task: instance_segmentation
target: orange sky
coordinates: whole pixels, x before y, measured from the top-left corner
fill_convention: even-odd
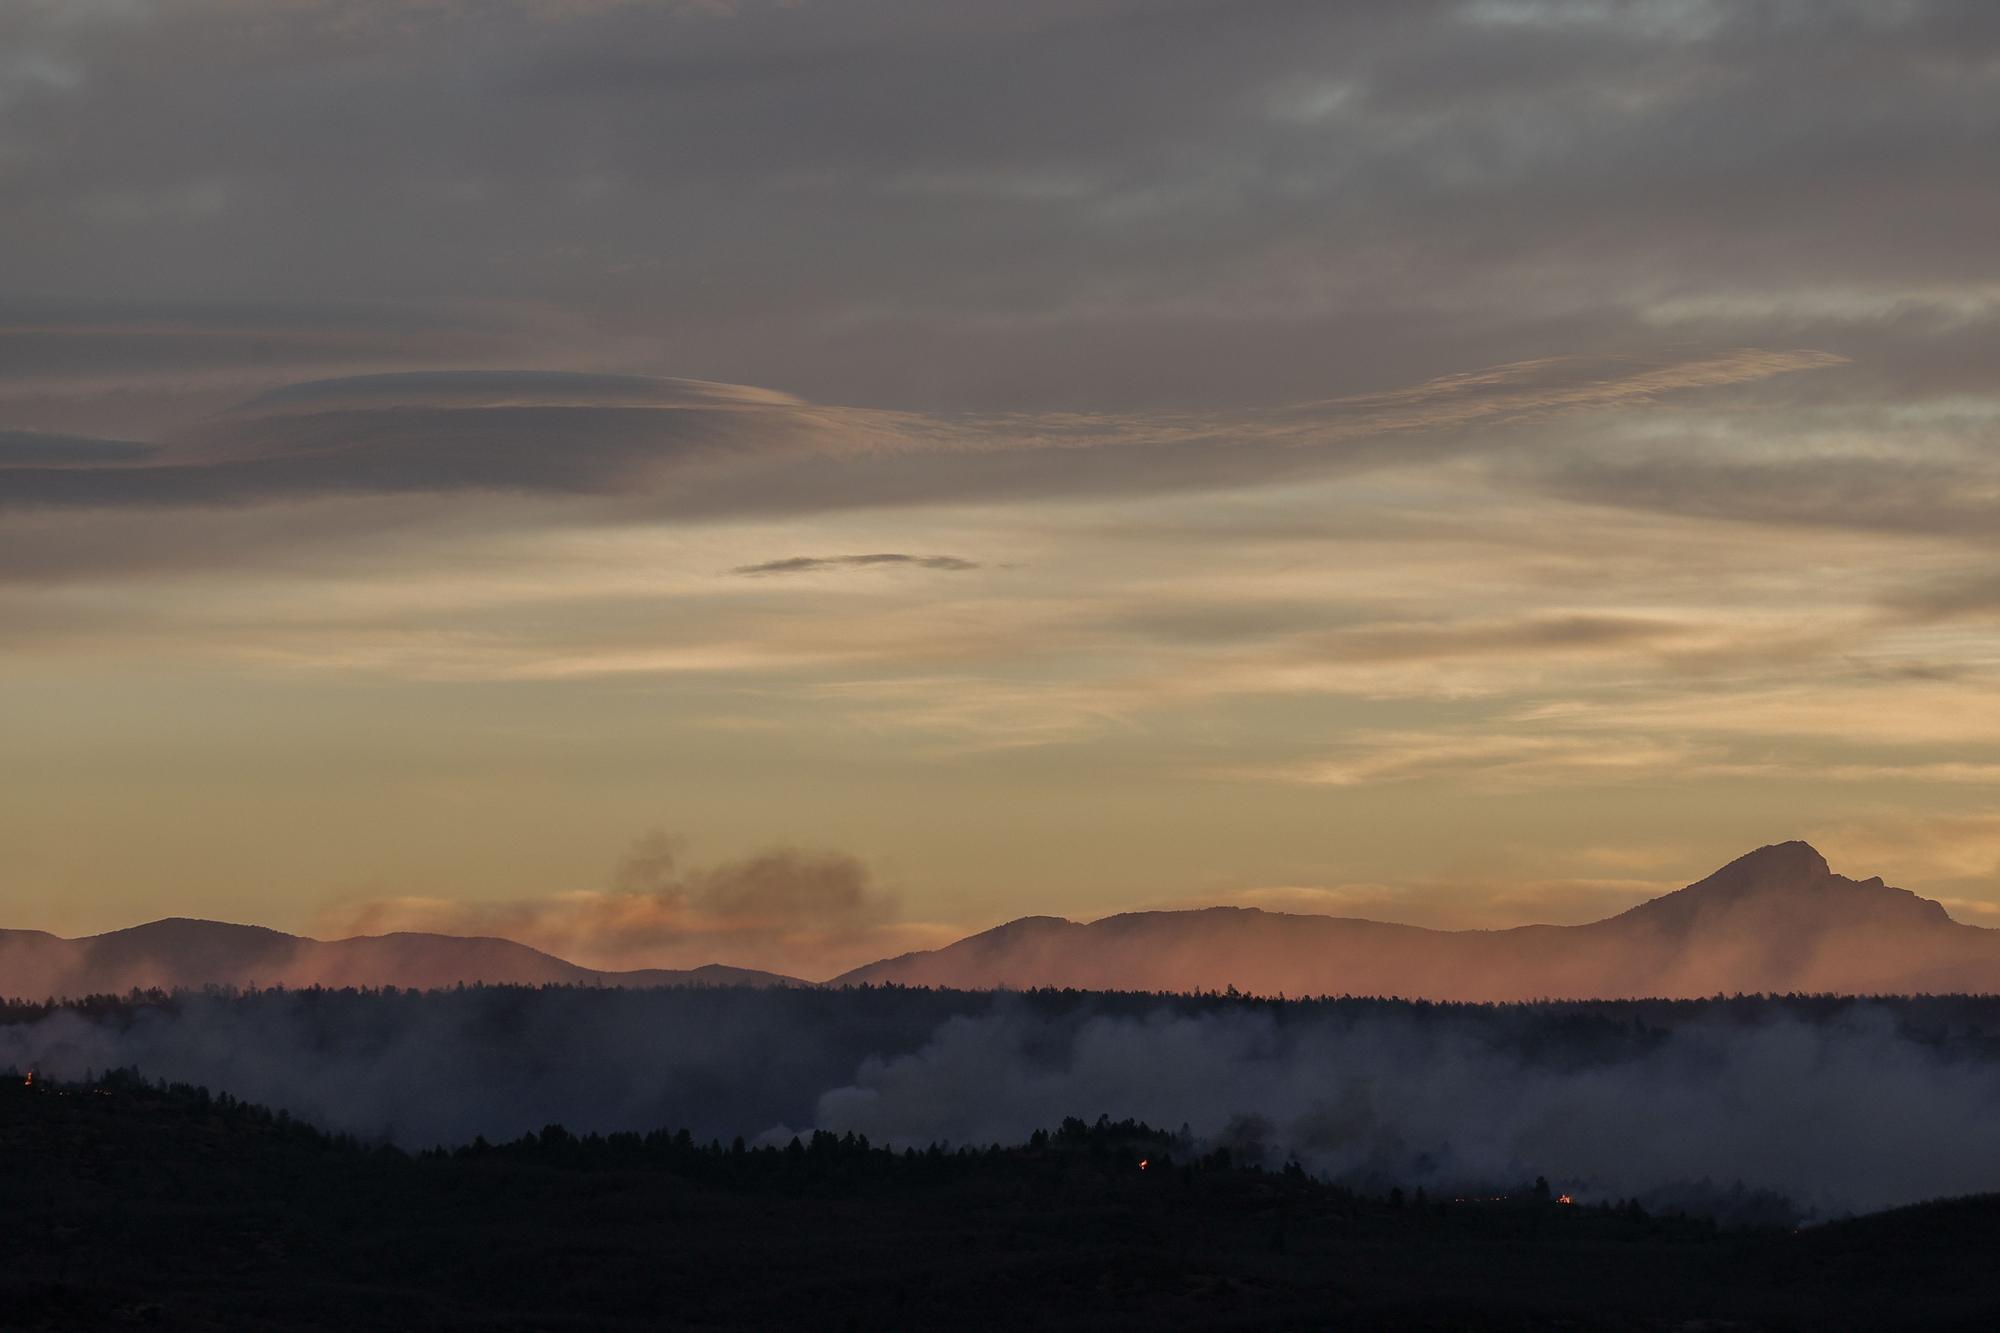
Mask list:
[[[1934,7],[1752,24],[1725,6],[1462,3],[1241,17],[1115,1],[1030,6],[292,5],[197,4],[23,6],[0,16],[0,923],[78,933],[179,913],[323,932],[413,925],[510,932],[594,964],[737,962],[816,975],[1022,915],[1230,901],[1457,926],[1588,920],[1699,876],[1750,846],[1806,836],[1842,869],[1942,897],[1962,921],[2000,917],[2000,586],[1994,583],[2000,192],[1986,161],[2000,121],[2000,35]]]

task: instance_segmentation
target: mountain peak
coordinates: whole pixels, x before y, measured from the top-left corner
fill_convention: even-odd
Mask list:
[[[1699,883],[1718,887],[1789,886],[1809,884],[1828,878],[1832,873],[1829,863],[1817,849],[1804,840],[1792,840],[1764,846],[1737,858],[1713,873]]]
[[[1730,930],[1764,939],[1772,949],[1797,949],[1803,937],[1829,930],[1928,928],[1950,924],[1950,918],[1939,903],[1885,884],[1878,876],[1858,881],[1834,873],[1825,858],[1809,843],[1794,840],[1757,848],[1687,887],[1635,907],[1611,921],[1669,927],[1682,933],[1705,923],[1712,928],[1728,921]]]
[[[1691,917],[1695,913],[1729,908],[1750,901],[1790,901],[1798,904],[1815,890],[1846,882],[1835,876],[1823,855],[1806,841],[1792,840],[1763,846],[1736,858],[1702,879],[1681,889],[1639,905],[1612,920],[1634,920]]]

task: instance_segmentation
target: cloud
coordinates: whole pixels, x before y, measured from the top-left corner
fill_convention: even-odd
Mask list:
[[[0,419],[56,431],[118,431],[150,439],[180,431],[240,405],[246,395],[318,378],[441,367],[483,367],[545,356],[565,342],[569,356],[600,341],[572,320],[556,321],[478,302],[443,309],[393,301],[145,299],[124,296],[104,299],[0,299]]]
[[[1712,727],[1690,720],[1673,736],[1651,734],[1641,729],[1597,735],[1439,730],[1396,733],[1356,732],[1333,751],[1274,764],[1221,767],[1206,775],[1230,781],[1270,781],[1313,786],[1368,787],[1405,782],[1445,782],[1491,792],[1556,787],[1651,786],[1721,780],[1788,780],[1793,782],[2000,787],[2000,764],[1974,759],[1941,759],[1892,751],[1830,763],[1809,750],[1774,750],[1745,739],[1769,732],[1753,725],[1734,737],[1728,724]],[[1901,739],[1887,726],[1873,736],[1844,738],[1857,743],[1893,746]],[[1704,717],[1698,705],[1675,703],[1692,718]],[[1809,730],[1795,733],[1810,740],[1816,733]],[[1912,723],[1911,730],[1929,727],[1929,723]]]
[[[1576,501],[1746,523],[1814,526],[1887,533],[1953,537],[1985,544],[2000,532],[2000,473],[1984,461],[1928,457],[1804,457],[1770,462],[1731,462],[1678,454],[1627,461],[1582,458],[1531,465],[1533,481],[1554,496]]]
[[[1349,738],[1338,753],[1267,767],[1219,770],[1216,776],[1347,787],[1430,780],[1451,780],[1491,788],[1649,783],[1665,778],[1686,780],[1716,772],[1724,753],[1717,745],[1701,746],[1679,739],[1637,735],[1573,736],[1527,733],[1459,733],[1435,732],[1361,733]]]
[[[1265,411],[946,414],[817,405],[780,392],[694,380],[542,371],[422,371],[308,382],[276,388],[151,443],[61,443],[50,433],[17,433],[0,452],[0,521],[10,528],[0,575],[49,580],[200,566],[237,568],[255,536],[281,552],[294,531],[320,552],[338,548],[340,527],[374,546],[385,529],[402,528],[412,540],[441,531],[607,527],[643,523],[684,525],[935,505],[1020,505],[1221,491],[1391,468],[1515,442],[1509,433],[1563,415],[1632,408],[1673,394],[1755,381],[1821,366],[1817,356],[1741,352],[1652,366],[1558,359],[1502,366],[1389,392],[1328,399]],[[73,525],[24,521],[56,514],[126,516],[85,540]],[[219,537],[191,542],[161,534],[206,510]],[[774,565],[765,574],[897,561],[831,556],[822,566]],[[939,571],[958,556],[914,556],[911,562]],[[228,517],[259,510],[285,511],[276,523]]]
[[[1983,570],[1979,573],[1932,580],[1922,584],[1899,587],[1883,598],[1883,609],[1894,618],[1921,623],[1943,620],[1988,618],[2000,613],[2000,576]]]
[[[1597,732],[1806,738],[1871,746],[1931,746],[1917,763],[1962,758],[1977,763],[1989,762],[1985,748],[2000,739],[2000,686],[1990,678],[1942,679],[1918,674],[1880,679],[1835,679],[1809,692],[1781,683],[1697,691],[1684,695],[1625,700],[1576,698],[1528,705],[1515,714],[1516,720],[1555,733],[1575,735]],[[1962,756],[1940,751],[1939,747],[1973,751]]]
[[[752,576],[819,572],[829,570],[883,566],[908,566],[931,570],[954,572],[978,570],[981,564],[953,556],[917,556],[899,553],[873,553],[826,557],[792,557],[736,567],[729,572],[737,575]]]
[[[754,770],[795,773],[809,803],[920,764],[940,819],[1079,785],[1077,801],[1177,803],[1192,772],[1285,772],[1286,785],[1198,792],[1258,811],[1217,823],[1211,849],[1284,883],[1323,806],[1359,821],[1374,785],[1467,776],[1443,797],[1616,778],[1602,818],[1660,825],[1795,781],[1921,784],[1926,803],[1971,795],[1990,778],[1991,646],[1978,581],[1992,551],[2000,213],[2000,10],[1951,0],[1813,5],[1156,3],[1146,0],[731,5],[594,4],[85,3],[0,5],[0,292],[0,348],[0,619],[8,693],[31,723],[4,843],[19,902],[146,877],[86,871],[51,828],[106,801],[191,838],[189,759],[251,800],[318,807],[335,769],[349,818],[405,789],[404,746],[482,786],[572,762],[618,787],[637,773],[758,808]],[[1035,577],[715,576],[784,558],[1006,551]],[[1100,854],[1036,835],[1058,878],[1094,884]],[[421,873],[341,847],[337,882]],[[281,742],[270,719],[324,719],[324,745]],[[188,883],[255,855],[220,838]],[[705,725],[754,719],[720,764]],[[1379,855],[1433,855],[1432,841],[1384,831]],[[1089,813],[1051,798],[1037,830]],[[574,783],[565,814],[594,809],[598,787]]]
[[[897,897],[876,884],[864,863],[846,854],[778,848],[736,861],[696,867],[682,865],[678,841],[657,832],[639,840],[620,861],[609,889],[569,891],[539,898],[492,902],[393,897],[335,904],[321,912],[317,930],[340,935],[379,934],[402,930],[505,937],[592,967],[620,970],[660,967],[683,968],[715,963],[765,969],[814,981],[886,955],[935,946],[956,937],[949,927],[899,921]]]
[[[1303,628],[1274,624],[1264,634],[1244,633],[1234,645],[1219,636],[1178,670],[1156,669],[1129,683],[1135,696],[1157,698],[1269,694],[1349,694],[1383,699],[1429,697],[1467,699],[1575,688],[1639,670],[1654,678],[1722,676],[1809,661],[1850,646],[1855,639],[1824,614],[1807,626],[1776,617],[1709,607],[1698,615],[1635,614],[1614,610],[1544,610],[1498,618],[1467,605],[1460,615],[1429,621],[1359,619],[1356,606],[1321,606],[1316,619],[1353,622],[1329,628]],[[1186,641],[1189,620],[1168,616],[1139,618],[1142,627],[1161,617]],[[1251,627],[1268,624],[1251,605],[1235,623]]]
[[[1340,631],[1322,640],[1328,656],[1341,661],[1394,662],[1469,656],[1586,652],[1641,643],[1654,644],[1686,635],[1687,627],[1660,619],[1618,614],[1580,614],[1536,617],[1514,621],[1442,625],[1405,625],[1365,626]]]
[[[743,432],[731,427],[734,414],[792,406],[782,394],[695,382],[534,372],[405,373],[296,385],[255,398],[173,444],[160,461],[118,468],[12,467],[0,474],[0,505],[88,507],[220,506],[344,496],[500,491],[552,494],[609,493],[644,479],[647,469],[694,463],[744,447]]]
[[[46,465],[66,467],[136,463],[156,453],[155,446],[133,441],[111,440],[20,430],[0,430],[0,469]]]
[[[757,492],[707,475],[729,464],[845,460],[855,476],[816,501],[763,469],[749,479],[776,509],[977,497],[986,487],[1013,494],[1031,477],[981,460],[988,455],[1110,452],[1132,469],[1124,479],[1061,462],[1032,484],[1043,493],[1247,483],[1279,468],[1268,452],[1320,451],[1319,464],[1372,461],[1367,449],[1396,437],[1652,402],[1662,394],[1756,381],[1832,364],[1822,354],[1744,351],[1657,367],[1536,362],[1436,380],[1404,390],[1302,403],[1266,412],[929,414],[812,405],[780,392],[700,381],[539,371],[413,372],[299,384],[265,393],[173,439],[167,457],[122,468],[11,466],[0,479],[0,505],[119,506],[221,505],[325,496],[491,490],[658,497],[669,513],[690,505],[720,513],[757,507]],[[909,455],[933,457],[932,470],[898,475],[883,466]]]
[[[856,14],[789,4],[427,4],[364,17],[316,2],[236,23],[237,5],[207,1],[162,7],[12,6],[0,21],[10,180],[0,287],[114,297],[255,291],[339,295],[435,310],[482,299],[632,333],[651,352],[604,360],[791,387],[810,399],[960,407],[1272,402],[1421,380],[1455,368],[1591,347],[1650,355],[1744,322],[1713,302],[1751,289],[1776,314],[1756,326],[1795,347],[1860,334],[1798,295],[1861,289],[1893,326],[1897,297],[1990,284],[1995,187],[1981,170],[1994,127],[1992,17],[1949,1],[1734,14],[1650,4],[1565,8],[1561,20],[1497,23],[1487,7],[1424,0],[1383,10],[1259,3],[1252,12],[1116,0],[1008,5],[883,3]],[[172,201],[190,195],[215,207],[144,218],[107,200]],[[1974,357],[1928,357],[1937,374],[1971,377]],[[1874,92],[1864,103],[1840,95],[1860,76]]]

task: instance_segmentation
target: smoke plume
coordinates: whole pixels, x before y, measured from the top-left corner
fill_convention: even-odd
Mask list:
[[[692,968],[717,961],[816,980],[842,967],[944,943],[956,935],[946,927],[897,920],[898,898],[874,879],[865,863],[846,853],[777,847],[742,859],[707,865],[686,865],[679,840],[658,831],[636,841],[618,864],[608,887],[504,901],[471,901],[401,896],[340,905],[322,913],[315,927],[323,936],[378,935],[401,930],[512,939],[588,966],[614,971],[653,967]]]
[[[1477,1007],[1374,1001],[1289,1002],[1044,992],[1010,995],[887,989],[804,991],[473,988],[449,992],[290,992],[197,996],[97,1010],[20,1011],[0,1032],[0,1063],[67,1077],[117,1066],[230,1091],[336,1128],[410,1147],[512,1137],[557,1121],[578,1132],[687,1126],[704,1139],[852,1129],[889,1144],[1017,1142],[1068,1115],[1138,1117],[1274,1166],[1295,1159],[1325,1177],[1451,1193],[1509,1185],[1543,1174],[1580,1198],[1663,1197],[1741,1185],[1782,1194],[1821,1217],[2000,1187],[2000,1065],[1988,1036],[2000,1025],[2000,1001],[1792,999]]]

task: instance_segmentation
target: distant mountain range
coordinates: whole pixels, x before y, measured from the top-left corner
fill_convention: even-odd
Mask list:
[[[181,918],[172,918],[94,936],[68,940],[38,931],[0,930],[0,995],[29,998],[127,991],[133,987],[198,988],[206,985],[299,987],[307,985],[433,988],[463,983],[649,986],[805,984],[771,973],[714,964],[686,971],[661,969],[615,972],[590,969],[506,939],[405,932],[321,942],[260,927]]]
[[[1689,886],[1602,921],[1576,926],[1530,925],[1507,930],[1443,931],[1362,920],[1234,908],[1130,913],[1082,924],[1054,917],[1027,917],[947,946],[866,965],[834,979],[835,984],[888,983],[967,988],[1057,986],[1095,989],[1200,990],[1236,987],[1256,993],[1390,995],[1448,1000],[1689,996],[1756,991],[1880,993],[2000,991],[2000,932],[1956,923],[1936,902],[1872,879],[1858,881],[1834,874],[1814,847],[1797,841],[1762,847]]]
[[[895,984],[974,989],[1050,987],[1152,991],[1239,990],[1252,993],[1389,995],[1447,1000],[1688,996],[1757,991],[1872,993],[2000,992],[2000,932],[1954,922],[1938,903],[1883,883],[1834,875],[1821,855],[1805,842],[1786,842],[1751,852],[1696,883],[1605,920],[1578,926],[1529,925],[1507,930],[1443,931],[1363,920],[1228,907],[1121,914],[1085,924],[1054,917],[1027,917],[940,948],[872,963],[832,979],[830,985]],[[32,997],[210,985],[439,987],[463,983],[648,986],[814,984],[778,974],[713,965],[689,970],[598,971],[507,940],[410,933],[320,941],[251,926],[173,918],[73,941],[34,931],[0,931],[0,995]]]

